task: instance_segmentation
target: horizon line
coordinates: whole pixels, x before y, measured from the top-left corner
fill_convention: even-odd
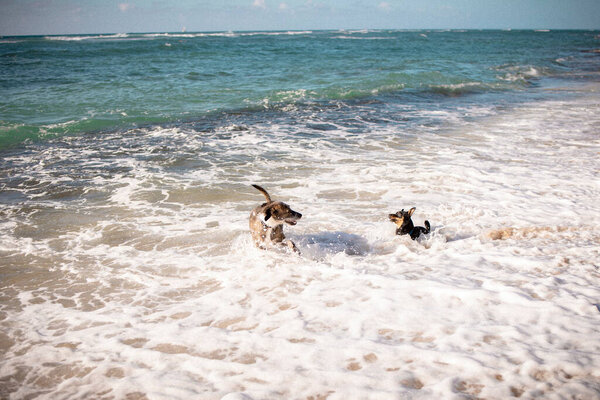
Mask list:
[[[118,35],[173,34],[181,34],[179,35],[192,34],[245,33],[275,33],[296,32],[300,33],[305,32],[352,32],[356,33],[381,32],[387,31],[396,32],[416,32],[420,31],[437,32],[449,32],[453,31],[457,32],[476,31],[502,31],[506,32],[515,31],[528,31],[544,33],[554,31],[590,31],[588,32],[600,31],[600,28],[328,28],[326,29],[269,29],[247,30],[207,30],[189,31],[185,30],[177,31],[142,31],[120,32],[97,32],[67,33],[37,34],[0,34],[0,37],[41,37],[64,36],[94,36],[109,35],[113,36]]]

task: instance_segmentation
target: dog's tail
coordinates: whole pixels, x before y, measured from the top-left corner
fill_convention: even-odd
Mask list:
[[[252,184],[252,186],[261,192],[265,197],[267,201],[268,202],[272,202],[270,196],[265,189],[258,185],[254,184]]]
[[[427,221],[424,221],[424,224],[426,229],[424,233],[426,234],[430,233],[430,229],[431,230],[429,221],[425,220]]]

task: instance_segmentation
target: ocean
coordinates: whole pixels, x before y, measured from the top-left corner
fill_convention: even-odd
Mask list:
[[[411,399],[600,398],[600,47],[600,31],[346,30],[336,31],[169,33],[16,37],[0,37],[0,399]],[[284,231],[301,252],[256,249],[247,226],[250,211],[265,199],[251,184],[257,184],[304,216]],[[415,207],[414,224],[431,223],[431,233],[414,240],[397,234],[388,214]]]

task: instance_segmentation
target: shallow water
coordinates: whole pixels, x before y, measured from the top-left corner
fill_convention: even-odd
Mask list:
[[[191,119],[66,135],[12,145],[1,153],[0,170],[0,269],[2,290],[0,296],[0,398],[80,399],[89,398],[207,399],[240,398],[242,392],[252,399],[295,398],[534,398],[594,398],[600,396],[599,288],[600,231],[599,90],[593,62],[587,54],[568,75],[544,77],[523,89],[450,95],[399,93],[286,105],[279,108],[203,114]],[[248,213],[264,199],[250,184],[257,183],[304,215],[297,225],[285,227],[286,236],[295,241],[302,255],[255,249],[248,231]],[[386,214],[415,206],[414,223],[431,222],[432,233],[415,241],[397,235]]]

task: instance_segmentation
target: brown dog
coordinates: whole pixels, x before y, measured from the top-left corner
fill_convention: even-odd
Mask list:
[[[281,245],[286,246],[294,251],[299,253],[299,251],[294,243],[290,239],[286,240],[283,231],[283,224],[295,225],[303,215],[293,210],[285,203],[278,201],[272,201],[266,190],[256,184],[251,185],[265,195],[267,202],[253,209],[250,215],[249,225],[252,237],[257,247],[264,249],[272,245]]]

